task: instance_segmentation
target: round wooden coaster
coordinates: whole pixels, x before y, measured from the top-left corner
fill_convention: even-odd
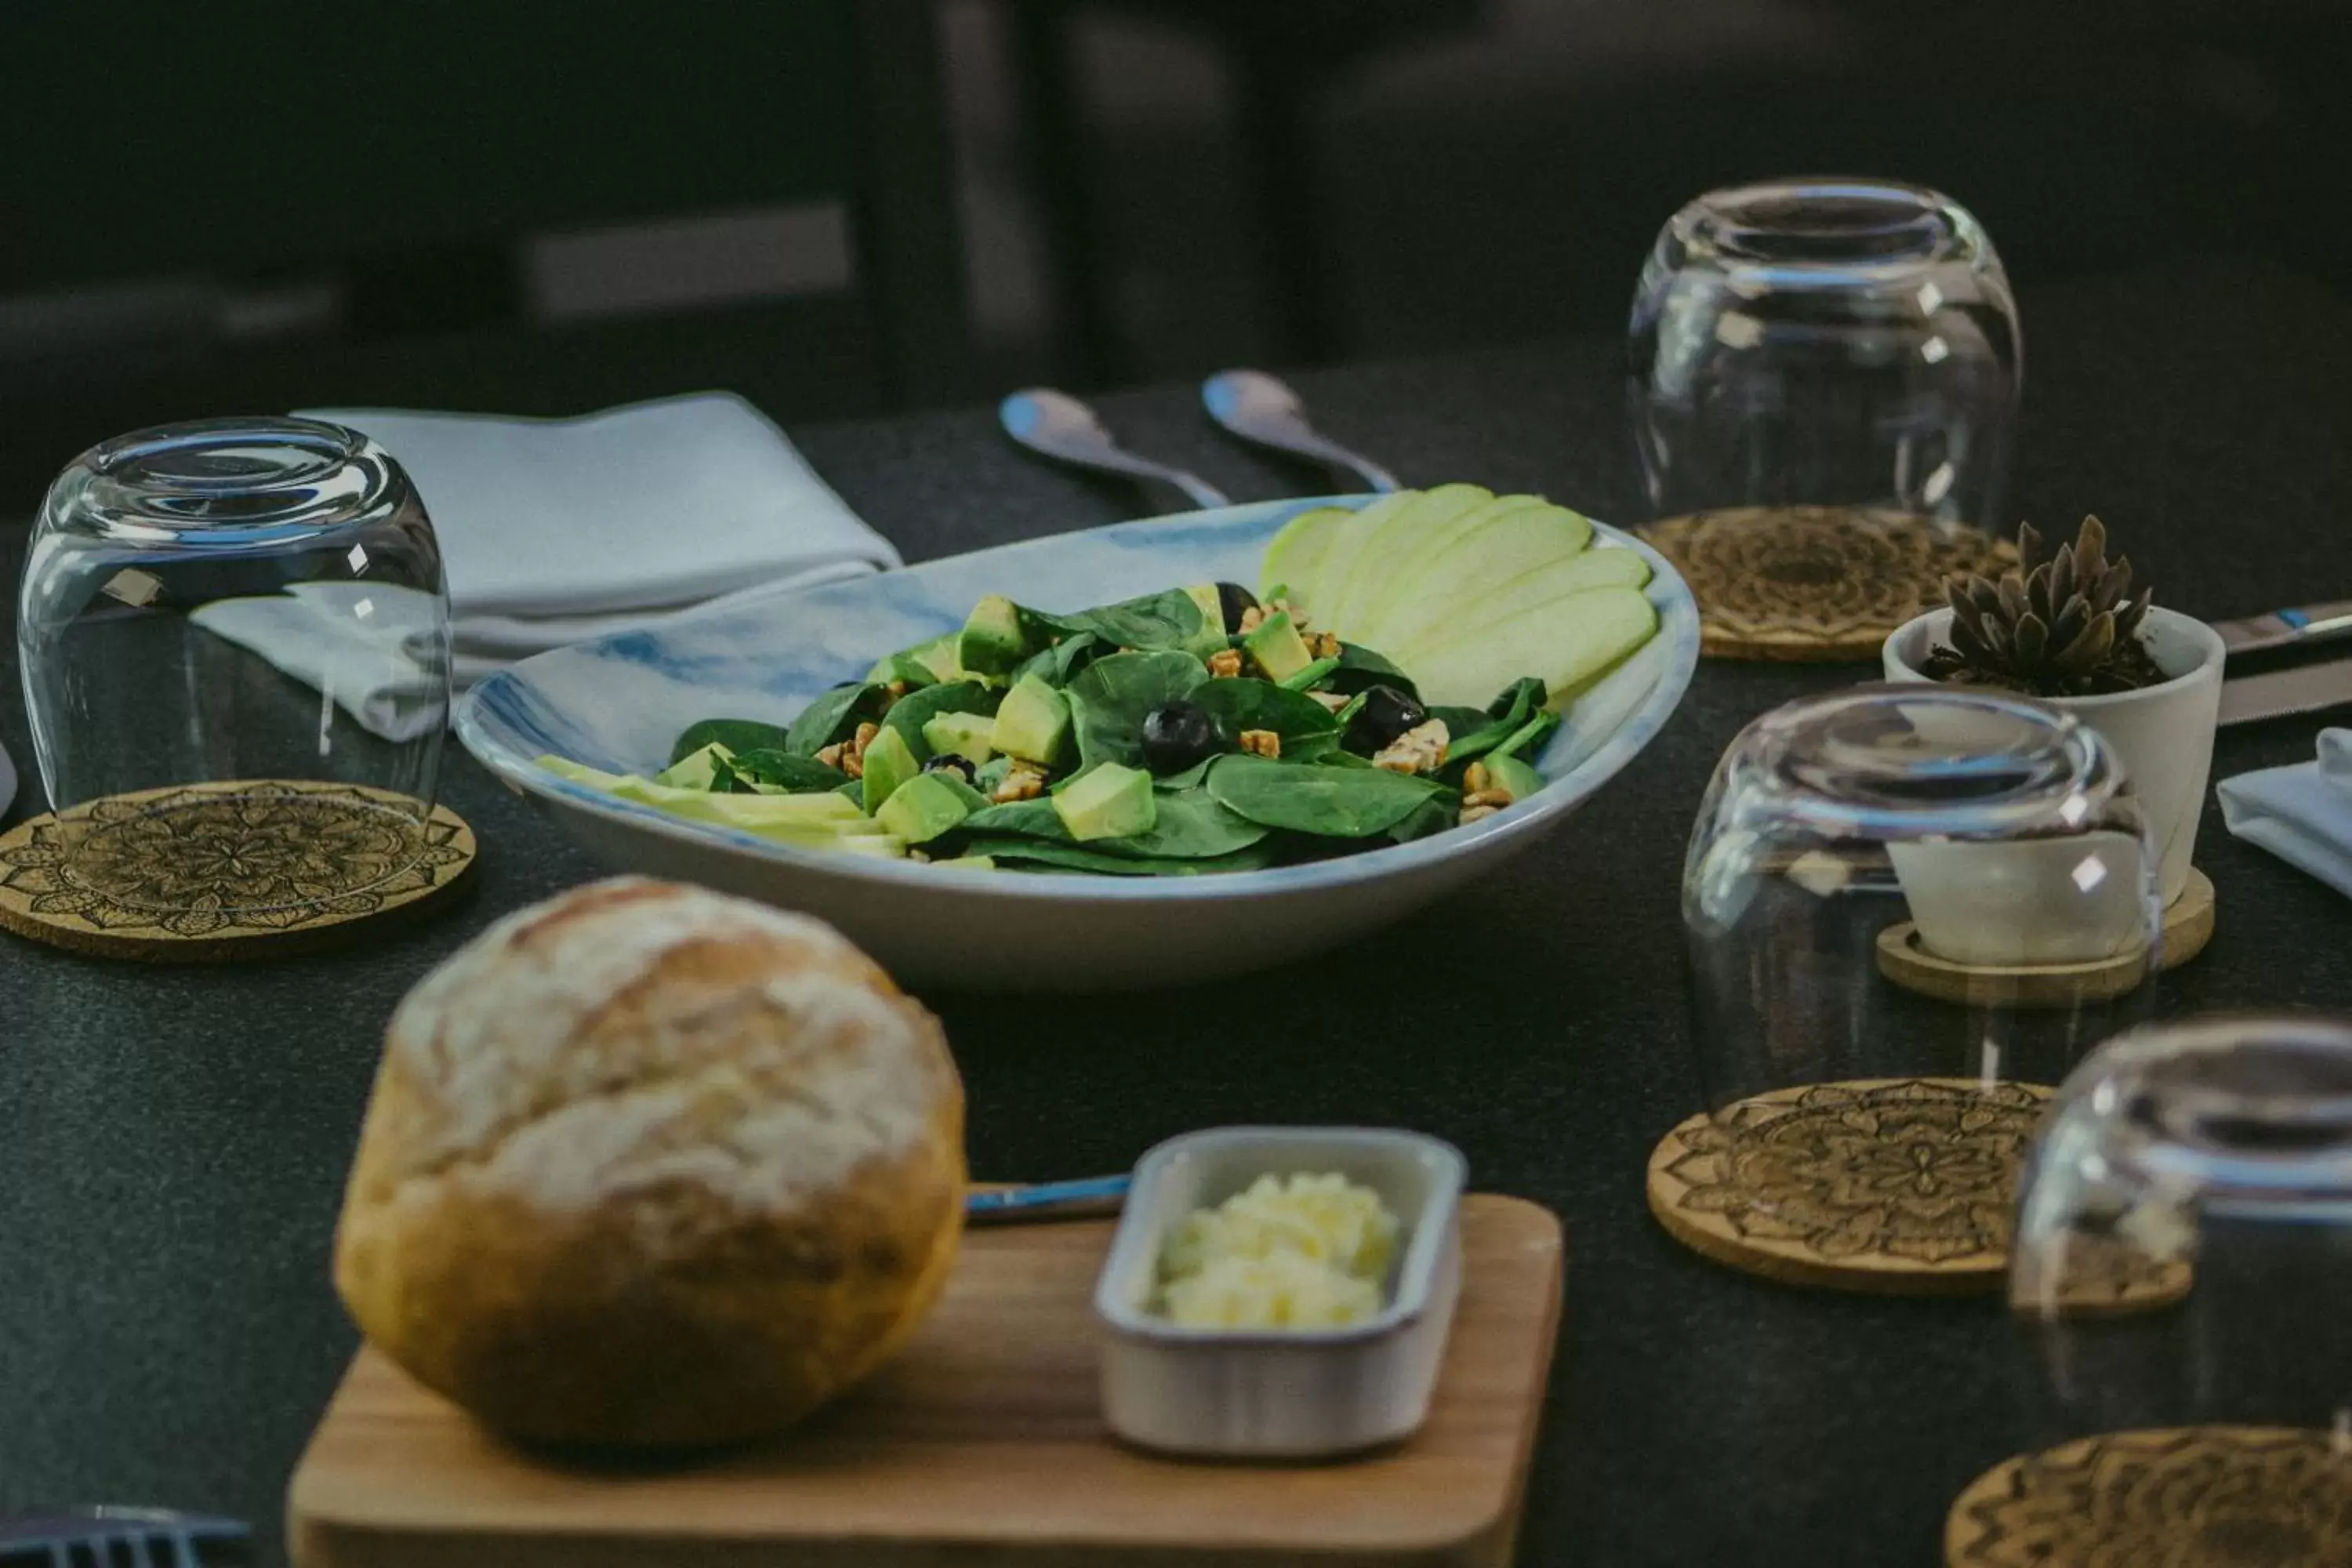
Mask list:
[[[1800,505],[1728,509],[1664,520],[1640,531],[1675,566],[1691,588],[1701,612],[1702,650],[1706,657],[1796,661],[1876,660],[1885,638],[1910,618],[1942,605],[1947,582],[1973,572],[1994,575],[2018,563],[2015,546],[1974,527],[1889,510]]]
[[[2052,1089],[2039,1085],[1958,1079],[1884,1079],[1801,1086],[1738,1100],[1719,1117],[1702,1113],[1679,1123],[1653,1151],[1647,1173],[1651,1211],[1676,1239],[1718,1262],[1788,1283],[1885,1293],[1933,1294],[1972,1292],[1996,1288],[2005,1270],[2017,1170]]]
[[[0,928],[78,952],[160,963],[206,962],[276,955],[351,939],[394,919],[422,915],[465,887],[478,851],[471,828],[443,805],[417,823],[413,801],[387,791],[322,782],[234,781],[146,791],[107,798],[29,819],[0,837]]]
[[[2010,967],[1965,965],[1937,956],[1925,947],[1912,921],[1895,924],[1880,932],[1875,942],[1877,968],[1886,979],[1909,990],[1941,1001],[1976,1006],[2031,1008],[2060,1007],[2126,994],[2142,984],[2143,967],[2135,957],[2074,964]],[[2206,875],[2193,867],[2182,893],[2165,912],[2159,969],[2167,972],[2195,958],[2210,941],[2215,922],[2215,890]]]
[[[1947,1517],[1943,1545],[1947,1568],[2103,1568],[2159,1563],[2169,1568],[2352,1568],[2352,1464],[2323,1430],[2199,1426],[2105,1435],[2005,1461],[1979,1478],[1956,1500]]]

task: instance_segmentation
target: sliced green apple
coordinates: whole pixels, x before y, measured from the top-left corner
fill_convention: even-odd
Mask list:
[[[1515,679],[1529,675],[1540,677],[1553,694],[1570,694],[1646,641],[1659,626],[1656,610],[1640,589],[1622,586],[1590,589],[1553,605],[1535,606],[1483,625],[1447,647],[1421,655],[1391,654],[1418,684],[1423,700],[1432,705],[1483,706]]]
[[[1358,513],[1340,508],[1320,508],[1303,512],[1290,520],[1270,541],[1264,554],[1257,586],[1260,596],[1267,596],[1276,586],[1286,585],[1298,602],[1312,607],[1331,549]],[[1373,505],[1383,506],[1400,501],[1401,498],[1392,494]]]
[[[1482,517],[1432,552],[1397,552],[1397,575],[1382,584],[1377,600],[1356,614],[1360,639],[1377,648],[1405,648],[1423,626],[1471,618],[1483,623],[1500,617],[1486,606],[1488,597],[1517,578],[1584,553],[1593,533],[1589,521],[1569,509],[1540,503],[1503,510],[1499,504],[1482,510]]]
[[[1407,602],[1381,622],[1381,631],[1396,648],[1430,650],[1449,645],[1490,622],[1591,589],[1612,586],[1643,587],[1653,574],[1647,562],[1635,551],[1619,548],[1595,548],[1548,561],[1499,584],[1476,590],[1474,595],[1433,596],[1428,602]]]
[[[1322,603],[1307,601],[1313,626],[1356,641],[1370,641],[1352,628],[1355,617],[1382,594],[1398,569],[1397,551],[1403,542],[1425,543],[1453,531],[1449,526],[1496,500],[1484,487],[1451,483],[1419,492],[1409,501],[1394,509],[1368,508],[1343,534],[1323,575]]]

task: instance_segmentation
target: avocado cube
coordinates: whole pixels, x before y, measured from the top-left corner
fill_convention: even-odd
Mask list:
[[[734,755],[724,744],[714,742],[690,753],[654,776],[653,783],[677,788],[712,790],[717,784],[719,764],[731,763]]]
[[[923,684],[953,681],[963,674],[957,662],[957,648],[961,632],[952,632],[883,657],[869,668],[864,679],[870,683],[883,683],[903,677],[902,661],[911,662],[924,673]]]
[[[861,805],[866,816],[874,816],[895,791],[920,772],[920,764],[900,731],[887,726],[880,729],[863,752]]]
[[[948,712],[936,715],[922,725],[923,739],[933,753],[961,755],[977,765],[989,762],[995,752],[991,739],[995,721],[989,715],[969,712]]]
[[[1054,808],[1072,838],[1080,842],[1146,833],[1156,824],[1157,808],[1151,775],[1144,770],[1104,762],[1051,796]]]
[[[892,793],[877,812],[875,821],[881,828],[910,844],[925,843],[952,829],[985,801],[975,792],[944,772],[929,772],[909,779]]]
[[[1544,786],[1546,779],[1536,768],[1516,757],[1490,754],[1483,759],[1491,786],[1508,791],[1515,803],[1524,800]]]
[[[1006,694],[993,720],[989,742],[997,752],[1050,766],[1061,752],[1069,737],[1071,722],[1067,699],[1064,693],[1033,674],[1017,681]]]
[[[1277,611],[1265,617],[1257,627],[1244,636],[1245,649],[1268,679],[1280,683],[1312,663],[1312,656],[1286,612]]]
[[[982,597],[971,613],[956,642],[956,660],[961,671],[987,675],[1002,675],[1010,671],[1031,652],[1016,606],[1007,598],[992,595]]]
[[[1184,649],[1205,659],[1227,647],[1227,637],[1221,591],[1214,583],[1188,584],[1183,591],[1200,611],[1202,618],[1201,627],[1183,646]]]

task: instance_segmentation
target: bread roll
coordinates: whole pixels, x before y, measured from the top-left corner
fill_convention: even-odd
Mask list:
[[[511,1436],[554,1443],[669,1445],[730,1442],[782,1428],[865,1376],[906,1339],[941,1290],[960,1235],[964,1181],[961,1089],[938,1023],[846,940],[817,921],[691,888],[624,878],[586,887],[502,919],[420,982],[394,1013],[338,1227],[336,1286],[362,1331],[415,1377]]]

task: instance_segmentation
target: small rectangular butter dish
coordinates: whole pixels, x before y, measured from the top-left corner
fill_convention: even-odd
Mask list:
[[[1140,1161],[1095,1296],[1096,1313],[1105,1328],[1100,1371],[1105,1416],[1115,1432],[1139,1446],[1195,1456],[1305,1458],[1354,1452],[1405,1437],[1426,1417],[1461,1283],[1460,1201],[1466,1181],[1466,1162],[1448,1142],[1414,1132],[1361,1128],[1231,1127],[1186,1134],[1155,1147]],[[1335,1173],[1374,1191],[1401,1224],[1400,1241],[1378,1315],[1337,1328],[1240,1331],[1180,1326],[1152,1310],[1163,1238],[1187,1214],[1220,1204],[1264,1175]]]

